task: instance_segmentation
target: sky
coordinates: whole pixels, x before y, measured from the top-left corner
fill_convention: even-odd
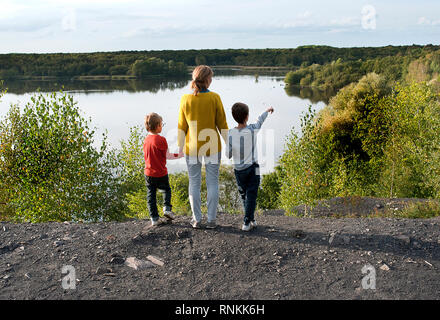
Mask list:
[[[201,0],[50,0],[0,0],[0,53],[13,53],[86,52],[132,50],[158,50],[251,48],[293,48],[303,45],[328,45],[338,47],[352,47],[423,44],[439,44],[440,34],[440,0],[384,0],[380,1],[316,0],[299,1],[285,0],[223,0],[219,1]]]

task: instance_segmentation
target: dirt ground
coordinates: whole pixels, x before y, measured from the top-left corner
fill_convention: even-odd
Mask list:
[[[150,228],[148,220],[136,220],[120,223],[97,223],[87,224],[65,223],[25,224],[0,223],[0,299],[232,299],[440,299],[440,219],[340,218],[298,218],[284,216],[281,211],[270,211],[256,216],[258,227],[247,233],[240,230],[243,216],[218,213],[217,229],[192,229],[189,216],[180,216],[172,223]],[[62,273],[64,265],[74,267],[76,279],[76,289],[64,289],[65,277],[74,275],[71,271]],[[133,257],[143,261],[145,268],[136,270],[126,264]],[[160,260],[154,264],[147,259],[150,254]],[[360,212],[354,216],[362,216]]]

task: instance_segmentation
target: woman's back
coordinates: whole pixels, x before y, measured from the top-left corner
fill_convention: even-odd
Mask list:
[[[190,94],[186,94],[182,97],[180,105],[178,126],[179,132],[179,136],[180,142],[185,135],[186,148],[184,153],[191,156],[207,156],[221,151],[221,141],[218,131],[224,134],[224,139],[226,139],[227,129],[226,117],[221,99],[217,93],[208,91],[200,92],[196,95]]]

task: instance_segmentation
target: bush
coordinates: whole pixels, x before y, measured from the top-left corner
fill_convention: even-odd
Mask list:
[[[266,210],[275,209],[280,208],[279,198],[279,194],[281,190],[280,185],[280,179],[281,171],[279,167],[275,167],[275,169],[273,172],[263,175],[262,176],[260,187],[257,199],[257,204],[258,208]]]
[[[440,198],[440,116],[440,97],[431,86],[425,83],[414,83],[408,86],[398,85],[390,96],[382,102],[387,105],[387,116],[390,122],[390,136],[384,149],[383,170],[379,186],[382,194],[391,197],[396,197]]]
[[[371,217],[380,217],[395,218],[418,219],[428,219],[440,216],[440,204],[438,200],[429,200],[427,201],[417,201],[409,203],[408,205],[401,210],[396,211],[392,209],[388,209],[381,212],[376,212],[368,216]]]
[[[293,207],[301,204],[312,205],[321,199],[342,196],[416,197],[421,198],[440,198],[440,96],[432,85],[424,83],[414,83],[410,85],[396,85],[392,91],[388,88],[384,79],[372,73],[363,78],[356,84],[352,84],[341,90],[320,113],[316,114],[311,110],[303,116],[300,136],[293,131],[287,139],[284,153],[280,160],[280,204],[290,214]]]
[[[112,176],[110,159],[106,155],[106,135],[98,151],[93,145],[94,131],[89,128],[89,122],[83,118],[72,97],[62,93],[54,93],[46,95],[39,93],[34,95],[21,113],[19,105],[12,105],[6,117],[0,122],[0,178],[3,196],[7,198],[7,207],[13,212],[15,220],[32,222],[76,220],[87,221],[109,220],[121,218],[114,186],[117,182]]]
[[[243,213],[243,206],[240,194],[239,194],[233,167],[221,165],[219,175],[219,210],[223,212],[234,213]]]
[[[436,200],[430,200],[426,202],[418,202],[412,203],[400,212],[394,217],[404,218],[408,218],[412,219],[417,218],[427,219],[436,217],[440,216],[440,203]]]
[[[191,214],[191,211],[188,192],[189,182],[188,174],[185,172],[170,174],[170,184],[172,191],[172,201],[173,211],[178,214],[186,215]]]
[[[9,199],[8,200],[7,183],[6,185],[4,180],[0,180],[0,221],[6,220],[10,220],[13,215],[13,213],[10,207],[8,207]],[[3,89],[3,80],[0,80],[0,103],[2,96],[6,93],[6,89]],[[2,153],[3,145],[2,143],[0,146],[0,154]],[[0,160],[1,162],[1,157]]]
[[[300,138],[293,128],[286,140],[285,150],[279,161],[281,174],[279,199],[281,207],[289,214],[293,213],[292,208],[300,204],[313,205],[315,199],[319,198],[319,188],[316,182],[317,175],[315,174],[313,158],[317,155],[316,149],[317,145],[314,142],[314,121],[315,113],[310,106],[308,111],[301,120],[301,125],[302,137]]]

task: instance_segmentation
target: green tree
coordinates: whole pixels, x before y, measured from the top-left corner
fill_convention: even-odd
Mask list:
[[[390,96],[381,102],[387,106],[387,114],[390,124],[390,137],[385,148],[384,163],[379,188],[384,196],[393,197],[403,197],[440,198],[440,139],[439,135],[440,125],[440,97],[431,86],[425,83],[413,83],[408,86],[398,85]]]
[[[99,151],[93,146],[94,132],[89,126],[89,122],[83,118],[72,97],[62,93],[56,93],[45,95],[38,93],[31,98],[31,102],[24,106],[21,112],[19,105],[12,105],[6,117],[0,124],[0,143],[2,147],[0,151],[0,178],[8,200],[7,207],[14,212],[14,218],[19,221],[41,222],[46,221],[92,221],[117,219],[121,218],[114,186],[117,181],[112,177],[110,161],[105,155],[107,147],[105,134]]]
[[[203,55],[197,55],[195,59],[196,66],[197,65],[206,65],[207,61],[205,56]]]
[[[149,58],[145,60],[136,60],[131,67],[131,74],[137,77],[142,78],[150,76],[167,74],[168,70],[168,65],[163,59],[152,57],[154,58]]]
[[[117,65],[110,68],[109,69],[110,74],[113,75],[123,75],[127,74],[129,68],[127,66],[123,65]]]

